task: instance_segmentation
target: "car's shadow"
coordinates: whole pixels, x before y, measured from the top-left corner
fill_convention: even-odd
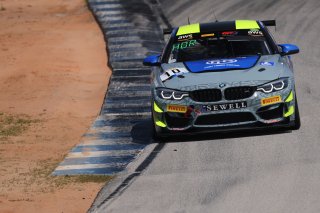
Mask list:
[[[154,138],[152,123],[151,119],[147,120],[140,122],[136,123],[133,127],[131,131],[132,141],[134,143],[147,145],[153,143],[157,143],[188,142],[201,141],[214,140],[229,139],[240,138],[251,137],[271,135],[291,133],[291,131],[280,129],[246,130],[228,132],[216,133],[197,133],[193,135],[191,134],[185,135],[177,132],[177,134],[169,137],[165,137],[160,139],[158,138]]]
[[[147,119],[136,123],[132,128],[131,131],[132,142],[135,143],[139,144],[143,144],[147,145],[155,142],[153,136],[153,128],[152,121],[151,119]]]
[[[264,136],[269,135],[284,134],[289,133],[292,131],[284,130],[277,130],[273,129],[275,130],[247,130],[237,131],[218,133],[200,133],[196,135],[180,135],[174,136],[167,138],[163,138],[155,140],[155,141],[160,142],[170,143],[177,142],[192,142],[197,141],[202,142],[200,141],[216,140],[229,139],[242,138],[249,137]]]

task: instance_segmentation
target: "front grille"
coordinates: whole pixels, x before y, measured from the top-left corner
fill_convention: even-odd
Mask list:
[[[235,123],[246,122],[255,121],[256,119],[251,112],[239,112],[237,113],[231,113],[213,114],[209,115],[201,116],[198,117],[195,123],[195,125],[215,125],[230,124]]]
[[[251,97],[254,93],[256,89],[256,87],[247,86],[243,86],[241,87],[234,87],[228,88],[224,91],[225,99],[228,100],[236,100],[243,99]]]
[[[220,101],[222,98],[222,94],[220,89],[205,89],[201,90],[196,90],[189,93],[190,98],[194,100],[194,101],[201,102],[213,102]]]

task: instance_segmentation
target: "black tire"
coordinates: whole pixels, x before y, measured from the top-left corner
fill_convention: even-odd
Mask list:
[[[152,125],[153,133],[152,133],[154,141],[161,143],[161,142],[165,142],[169,137],[170,136],[164,135],[162,134],[163,130],[163,128],[156,126],[155,123],[154,118],[152,105],[151,107],[151,115]],[[152,103],[154,102],[152,98],[151,104]]]
[[[155,124],[153,113],[151,114],[152,118],[153,134],[153,139],[156,141],[160,141],[162,137],[160,132],[162,131],[159,129],[161,127],[157,127]]]
[[[294,120],[292,125],[289,128],[289,130],[296,130],[300,129],[301,125],[300,116],[299,109],[298,105],[297,98],[295,98],[295,120]]]
[[[292,128],[292,130],[296,130],[300,129],[301,125],[300,116],[298,104],[297,98],[295,98],[295,117],[294,124]]]

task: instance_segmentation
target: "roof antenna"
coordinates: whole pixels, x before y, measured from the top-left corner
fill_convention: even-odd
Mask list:
[[[213,9],[213,13],[215,20],[215,22],[219,22],[215,14],[214,10]]]
[[[188,23],[190,26],[190,18],[188,16]]]

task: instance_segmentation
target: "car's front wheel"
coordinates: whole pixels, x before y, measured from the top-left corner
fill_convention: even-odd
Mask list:
[[[301,125],[300,116],[298,104],[297,98],[295,98],[295,117],[294,124],[292,128],[292,130],[296,130],[300,129]]]
[[[154,140],[158,140],[158,141],[162,139],[163,139],[163,135],[161,134],[163,130],[162,129],[162,128],[156,125],[155,122],[153,112],[151,116],[152,118],[153,132],[153,136]]]

